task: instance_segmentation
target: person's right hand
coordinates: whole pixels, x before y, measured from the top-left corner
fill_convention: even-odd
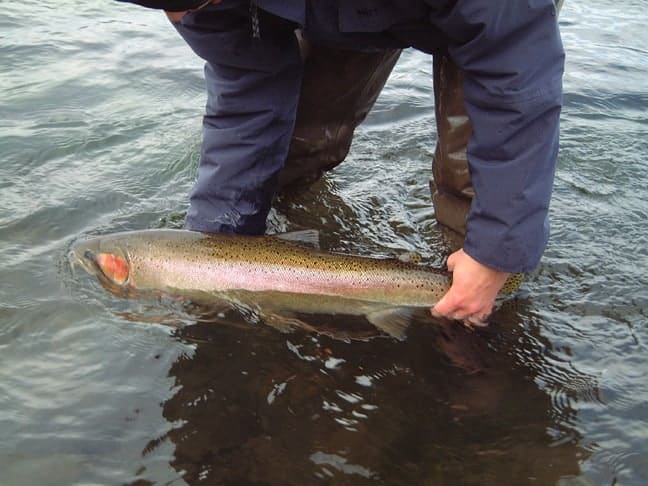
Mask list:
[[[451,287],[441,300],[431,310],[433,316],[463,321],[467,326],[485,326],[488,317],[492,311],[495,299],[510,274],[506,272],[495,270],[478,262],[460,249],[449,256],[447,263],[448,270],[453,274]]]

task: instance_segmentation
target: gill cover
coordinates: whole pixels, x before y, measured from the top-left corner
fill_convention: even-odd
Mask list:
[[[125,283],[128,278],[129,272],[129,267],[127,262],[122,258],[116,255],[108,253],[99,253],[96,257],[97,264],[105,276],[111,279],[116,284],[121,285]]]

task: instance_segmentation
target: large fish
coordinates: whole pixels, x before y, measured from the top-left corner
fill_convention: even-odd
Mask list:
[[[104,286],[115,293],[128,295],[156,292],[203,304],[212,300],[254,305],[266,322],[277,327],[309,326],[296,317],[300,314],[335,314],[362,315],[382,331],[401,338],[415,308],[431,308],[450,287],[450,278],[446,272],[394,259],[378,259],[325,252],[280,236],[250,236],[209,234],[180,230],[147,230],[118,233],[76,243],[69,254],[73,266],[79,265],[99,279]]]

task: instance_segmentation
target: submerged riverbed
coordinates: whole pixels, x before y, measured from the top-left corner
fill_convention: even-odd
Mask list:
[[[0,484],[45,485],[94,484],[505,484],[641,485],[648,483],[648,117],[648,54],[647,13],[643,0],[568,2],[560,18],[567,57],[561,150],[552,205],[552,238],[538,270],[528,277],[519,295],[496,311],[490,328],[473,332],[420,317],[411,324],[407,339],[343,340],[306,332],[284,334],[237,311],[200,317],[172,302],[119,300],[89,280],[71,276],[65,257],[70,245],[83,236],[133,229],[182,226],[197,165],[204,98],[201,65],[160,14],[113,2],[26,2],[6,6],[0,25],[0,160]],[[430,58],[406,50],[367,122],[359,129],[348,161],[308,189],[279,199],[270,217],[270,231],[317,229],[327,250],[381,257],[417,250],[431,265],[442,266],[450,245],[434,220],[427,184],[435,138]],[[365,329],[359,319],[320,317],[328,329]]]

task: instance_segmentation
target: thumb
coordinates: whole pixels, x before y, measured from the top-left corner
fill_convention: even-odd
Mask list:
[[[437,303],[431,310],[432,316],[437,317],[448,316],[454,309],[453,298],[446,293]]]
[[[444,302],[445,298],[444,296],[434,307],[432,307],[430,311],[432,316],[437,318],[442,317],[444,307],[446,306]]]

